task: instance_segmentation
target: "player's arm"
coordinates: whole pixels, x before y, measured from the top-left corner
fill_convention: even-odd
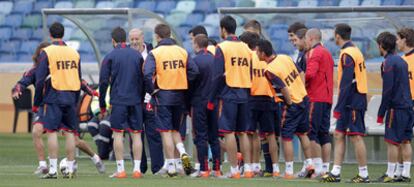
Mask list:
[[[46,77],[49,75],[48,62],[47,54],[43,51],[39,56],[41,59],[36,70],[35,77],[36,77],[34,101],[34,105],[33,108],[35,111],[39,107],[43,100],[43,92],[45,84]]]
[[[12,96],[14,99],[18,99],[22,93],[22,90],[26,89],[26,88],[32,84],[35,85],[35,67],[32,67],[30,70],[25,72],[22,77],[16,84],[13,88],[12,91]]]
[[[141,75],[139,76],[138,77],[138,82],[141,83],[141,88],[142,88],[141,92],[141,96],[142,96],[141,102],[144,103],[146,94],[144,82],[143,77],[144,79],[142,68],[143,68],[144,60],[142,56],[140,56],[138,63],[138,67],[140,67],[140,71],[137,72]]]
[[[270,72],[266,71],[265,74],[266,78],[271,82],[275,90],[280,90],[280,91],[282,94],[284,99],[284,103],[288,106],[290,106],[292,103],[290,92],[289,90],[281,79],[275,75]]]
[[[306,63],[307,67],[306,71],[305,76],[306,81],[313,79],[317,74],[317,73],[319,70],[319,62],[321,58],[321,55],[322,54],[313,52],[312,55],[309,55],[309,58],[308,58]]]
[[[339,119],[342,113],[348,104],[347,101],[352,92],[352,87],[354,76],[354,68],[355,64],[352,58],[348,55],[345,54],[341,57],[340,62],[342,65],[343,69],[342,76],[340,81],[338,99],[337,104],[334,110],[334,118]]]
[[[82,79],[81,82],[81,90],[85,92],[87,94],[92,96],[96,96],[99,97],[99,93],[95,91],[95,90],[91,88],[87,81],[86,81]]]
[[[393,64],[392,64],[389,62],[385,61],[383,64],[382,73],[383,83],[382,98],[380,108],[379,107],[377,122],[379,123],[383,123],[383,119],[387,110],[389,107],[391,100],[394,78]]]
[[[153,81],[153,77],[155,76],[156,67],[155,63],[155,59],[152,53],[149,53],[143,65],[143,67],[144,83],[146,92],[152,95],[153,92],[154,94],[155,86]]]
[[[103,61],[101,67],[99,78],[99,92],[100,94],[99,101],[101,112],[101,113],[105,113],[106,111],[106,102],[105,100],[107,92],[108,87],[110,82],[111,63],[111,59],[107,56]]]
[[[187,79],[189,82],[193,82],[195,79],[196,81],[196,79],[199,74],[199,69],[197,65],[195,63],[190,57],[188,57],[187,62],[188,62],[187,65]]]
[[[216,49],[214,61],[213,72],[212,80],[211,85],[211,93],[209,94],[209,98],[208,109],[212,110],[214,107],[214,105],[212,104],[216,97],[217,97],[219,90],[221,90],[224,85],[224,57],[221,49],[219,48],[221,47],[217,47]]]

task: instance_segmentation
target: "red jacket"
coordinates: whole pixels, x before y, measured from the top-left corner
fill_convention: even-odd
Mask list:
[[[307,61],[306,63],[307,67],[305,76],[306,84],[306,89],[311,102],[324,102],[332,104],[333,96],[333,80],[334,62],[331,53],[324,47],[320,44],[316,44],[307,54]]]

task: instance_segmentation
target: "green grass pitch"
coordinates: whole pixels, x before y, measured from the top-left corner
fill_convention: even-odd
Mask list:
[[[314,180],[291,180],[289,181],[281,179],[264,178],[244,179],[235,180],[229,179],[196,179],[185,177],[171,179],[155,176],[147,172],[143,179],[112,179],[107,177],[115,170],[115,163],[112,161],[105,161],[107,169],[107,173],[103,175],[98,174],[90,159],[86,158],[78,159],[79,167],[77,174],[77,178],[70,180],[60,178],[56,180],[41,180],[32,173],[37,166],[37,162],[30,134],[0,134],[0,186],[28,186],[32,187],[39,186],[45,187],[54,186],[64,187],[65,186],[72,187],[77,186],[81,187],[86,186],[100,187],[129,186],[166,186],[170,187],[181,186],[179,187],[188,186],[194,187],[199,186],[212,186],[216,187],[227,186],[233,186],[237,187],[248,186],[259,186],[263,187],[268,186],[300,186],[304,187],[313,186],[348,186],[370,186],[374,185],[379,186],[414,186],[414,183],[408,184],[365,184],[361,185],[349,184],[342,182],[338,184],[321,184]],[[380,176],[386,169],[386,163],[379,165],[370,165],[369,169],[371,180]],[[354,176],[357,172],[356,165],[344,165],[342,175],[344,181]],[[132,170],[132,162],[126,161],[126,167],[127,171]],[[297,172],[302,163],[295,163]],[[86,139],[93,145],[89,135]],[[63,138],[59,138],[61,146],[63,142]],[[63,156],[63,149],[60,149],[60,155]],[[281,170],[285,169],[282,163]]]

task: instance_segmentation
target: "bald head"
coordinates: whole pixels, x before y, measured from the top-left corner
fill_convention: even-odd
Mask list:
[[[136,28],[129,30],[129,40],[131,47],[137,50],[139,50],[141,49],[144,43],[144,34],[142,30],[137,28]]]
[[[316,28],[310,28],[306,33],[305,37],[306,47],[308,50],[310,49],[317,44],[321,42],[322,36],[322,34],[320,30]]]

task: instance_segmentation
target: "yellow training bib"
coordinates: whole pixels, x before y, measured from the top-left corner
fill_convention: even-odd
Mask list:
[[[343,72],[343,65],[345,62],[344,54],[348,55],[353,59],[354,63],[354,68],[355,80],[357,85],[357,89],[359,93],[365,94],[368,92],[366,68],[363,55],[360,50],[356,47],[352,46],[341,50],[340,55],[340,61],[338,64],[338,87],[339,87]]]

